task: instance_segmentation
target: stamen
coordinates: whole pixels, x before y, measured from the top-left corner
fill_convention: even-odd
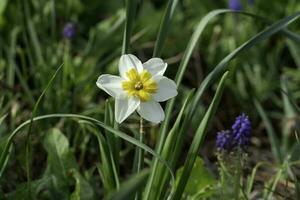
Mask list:
[[[135,84],[134,88],[137,90],[142,90],[143,88],[143,83],[140,81],[139,81]]]
[[[128,80],[122,82],[122,86],[124,91],[126,91],[129,96],[133,96],[137,97],[143,102],[145,102],[151,99],[152,94],[156,93],[158,88],[157,84],[152,78],[151,74],[146,70],[139,74],[136,69],[133,68],[126,73]]]

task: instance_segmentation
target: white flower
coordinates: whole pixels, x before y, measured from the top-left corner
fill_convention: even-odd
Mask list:
[[[122,55],[119,62],[119,70],[120,76],[117,76],[105,74],[100,76],[96,82],[97,86],[115,98],[115,118],[118,123],[122,122],[136,110],[142,118],[143,118],[154,123],[158,123],[164,120],[165,116],[163,109],[158,102],[163,102],[177,95],[177,88],[174,81],[164,76],[163,75],[167,67],[167,63],[164,63],[162,59],[158,58],[153,58],[142,64],[138,58],[130,54]]]

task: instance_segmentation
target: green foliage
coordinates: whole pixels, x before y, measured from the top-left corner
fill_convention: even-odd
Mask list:
[[[194,164],[193,169],[192,167],[190,178],[189,178],[183,193],[183,197],[185,198],[192,199],[196,199],[201,198],[208,197],[213,194],[214,187],[215,187],[217,182],[213,176],[212,173],[207,170],[204,164],[204,161],[199,157],[197,157]],[[183,167],[181,167],[177,170],[176,175],[176,187],[178,184],[183,171]]]
[[[121,184],[120,190],[117,191],[109,195],[107,199],[116,200],[131,199],[135,196],[135,192],[136,192],[140,189],[142,189],[145,184],[148,177],[149,172],[150,171],[146,169],[136,174],[131,177],[125,182]]]

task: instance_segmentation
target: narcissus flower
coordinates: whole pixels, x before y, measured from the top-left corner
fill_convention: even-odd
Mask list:
[[[105,74],[99,77],[96,83],[98,87],[106,92],[111,96],[115,98],[115,118],[118,123],[122,122],[136,110],[142,118],[154,123],[158,123],[164,120],[165,115],[163,110],[159,103],[167,100],[177,95],[177,88],[174,81],[164,76],[163,75],[168,65],[161,58],[153,58],[142,64],[142,63],[136,56],[129,54],[125,55],[122,55],[119,62],[119,70],[120,76],[117,76]]]

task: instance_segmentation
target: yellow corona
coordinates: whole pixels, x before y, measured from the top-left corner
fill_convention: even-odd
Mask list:
[[[124,81],[122,81],[122,88],[127,92],[128,96],[134,96],[139,98],[142,102],[146,102],[150,100],[152,95],[152,94],[156,93],[158,88],[157,84],[153,79],[151,74],[146,70],[144,70],[139,74],[136,69],[132,68],[126,74],[128,80]]]

